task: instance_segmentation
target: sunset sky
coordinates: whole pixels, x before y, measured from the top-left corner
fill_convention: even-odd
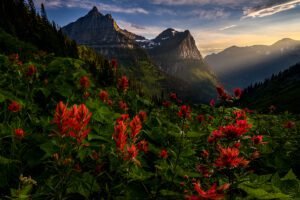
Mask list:
[[[93,6],[97,6],[100,12],[104,14],[111,13],[113,17],[117,22],[119,26],[132,32],[149,38],[153,38],[167,28],[174,28],[178,30],[184,30],[189,29],[195,38],[198,47],[203,55],[219,51],[232,45],[243,46],[258,44],[271,44],[283,38],[290,38],[300,40],[300,0],[35,0],[36,8],[43,2],[46,7],[48,18],[63,26],[86,14]]]

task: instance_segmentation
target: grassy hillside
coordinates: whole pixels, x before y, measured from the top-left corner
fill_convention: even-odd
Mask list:
[[[113,64],[86,49],[80,51],[81,58],[56,57],[52,54],[38,51],[29,45],[33,52],[20,51],[10,54],[16,49],[24,49],[28,44],[9,37],[12,42],[9,50],[1,49],[0,59],[0,194],[1,199],[159,199],[294,199],[300,195],[299,166],[299,131],[300,121],[299,116],[289,114],[281,115],[258,115],[250,111],[236,108],[199,105],[191,107],[173,95],[163,101],[163,105],[155,103],[135,89],[135,82],[130,80],[128,85],[121,69],[115,69]],[[155,89],[154,80],[146,75],[152,72],[151,66],[147,66],[140,78]]]

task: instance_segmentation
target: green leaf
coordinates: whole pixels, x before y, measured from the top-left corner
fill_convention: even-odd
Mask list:
[[[0,165],[7,165],[19,162],[19,161],[6,158],[0,155]]]
[[[289,170],[289,172],[280,180],[284,180],[282,181],[287,180],[298,180],[296,176],[292,170],[293,169]]]

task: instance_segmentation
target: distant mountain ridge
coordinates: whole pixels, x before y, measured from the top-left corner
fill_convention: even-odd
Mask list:
[[[210,71],[208,65],[206,65],[195,43],[194,39],[188,30],[183,32],[179,32],[171,28],[167,29],[160,34],[153,40],[149,40],[144,37],[137,35],[126,30],[121,29],[111,15],[104,15],[100,13],[95,6],[88,14],[62,28],[63,32],[80,44],[88,46],[93,48],[105,56],[112,58],[117,58],[122,64],[126,63],[130,66],[133,66],[141,60],[145,60],[154,63],[156,67],[168,76],[175,77],[171,80],[180,79],[187,84],[183,88],[190,87],[183,92],[176,83],[171,85],[177,85],[175,89],[180,90],[183,96],[196,101],[209,100],[214,93],[214,87],[217,81],[215,77]],[[197,93],[193,92],[197,89]],[[171,82],[167,80],[166,82]]]
[[[230,47],[219,53],[206,56],[205,61],[209,64],[220,80],[226,88],[231,89],[235,87],[246,87],[252,83],[262,81],[266,78],[270,76],[274,73],[277,73],[288,68],[290,66],[295,64],[300,61],[300,41],[285,38],[269,46],[265,45],[257,45],[246,47],[240,47],[234,46]]]

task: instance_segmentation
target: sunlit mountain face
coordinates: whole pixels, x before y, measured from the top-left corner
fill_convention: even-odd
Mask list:
[[[124,0],[120,1],[116,0],[86,0],[82,1],[78,0],[34,0],[37,6],[43,2],[46,6],[47,12],[50,19],[63,26],[75,20],[79,17],[83,15],[95,5],[103,14],[111,13],[120,26],[120,27],[147,38],[153,38],[168,27],[174,28],[178,30],[184,30],[189,29],[195,38],[198,47],[204,56],[209,54],[218,52],[232,45],[241,46],[248,46],[258,44],[270,45],[283,38],[300,39],[300,0],[255,0],[251,1],[245,0],[145,0]]]

